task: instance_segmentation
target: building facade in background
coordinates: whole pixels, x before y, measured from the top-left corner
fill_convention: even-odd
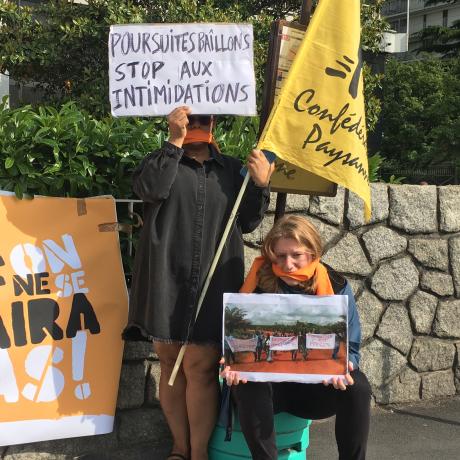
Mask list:
[[[392,30],[398,34],[404,34],[406,42],[406,49],[401,49],[397,51],[406,51],[408,43],[409,52],[415,50],[419,45],[414,34],[427,27],[434,26],[442,26],[447,27],[451,26],[454,21],[460,19],[460,2],[440,2],[434,5],[429,6],[425,6],[426,0],[388,0],[383,4],[382,13],[386,18],[389,23]],[[409,36],[407,40],[407,32]]]
[[[9,96],[9,78],[7,75],[1,74],[0,75],[0,101],[2,100],[4,96]]]

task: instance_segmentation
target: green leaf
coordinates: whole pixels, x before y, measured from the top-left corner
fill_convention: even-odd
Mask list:
[[[5,161],[5,169],[9,169],[13,166],[15,161],[14,159],[15,158],[7,157]]]
[[[22,185],[18,182],[17,182],[14,187],[14,192],[17,198],[22,199],[23,197],[23,189]]]
[[[46,168],[45,167],[44,174],[52,174],[56,172],[61,170],[62,163],[57,163],[53,165]]]

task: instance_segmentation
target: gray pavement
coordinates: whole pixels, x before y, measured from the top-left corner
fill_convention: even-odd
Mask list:
[[[400,405],[383,408],[377,407],[372,410],[371,424],[368,445],[367,460],[460,460],[460,396],[435,402],[426,402],[409,405]],[[327,420],[313,423],[310,430],[310,446],[307,452],[307,460],[331,460],[337,458],[337,453],[334,435],[334,417]]]
[[[460,396],[434,402],[423,402],[411,405],[386,406],[386,408],[377,407],[372,409],[371,426],[369,439],[367,460],[460,460]],[[326,420],[313,423],[310,430],[310,446],[307,451],[307,460],[332,460],[337,459],[337,453],[334,435],[334,417]],[[80,458],[86,460],[164,460],[169,452],[169,442],[159,446],[139,445],[110,455],[86,456]]]

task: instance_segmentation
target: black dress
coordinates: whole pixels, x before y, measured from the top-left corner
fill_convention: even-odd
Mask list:
[[[269,189],[258,187],[250,180],[235,222],[224,248],[195,325],[192,327],[199,295],[224,229],[243,181],[240,171],[242,165],[239,160],[219,153],[211,145],[211,158],[202,164],[184,155],[182,149],[166,142],[164,146],[146,157],[134,172],[133,184],[134,192],[144,201],[144,223],[137,249],[130,296],[129,323],[122,336],[127,340],[150,340],[221,344],[222,324],[222,304],[224,292],[237,292],[243,282],[244,270],[244,259],[242,233],[252,232],[259,224],[269,204]]]

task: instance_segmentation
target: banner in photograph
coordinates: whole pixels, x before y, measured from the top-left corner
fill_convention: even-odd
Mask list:
[[[306,345],[308,349],[334,349],[335,345],[335,338],[336,334],[306,334]]]
[[[190,23],[186,24],[143,24],[113,25],[110,29],[108,48],[109,56],[109,77],[111,110],[113,116],[153,116],[169,114],[176,107],[186,105],[191,107],[194,114],[221,114],[256,115],[255,78],[253,60],[253,32],[251,24],[208,23]]]
[[[257,338],[245,339],[238,339],[231,337],[225,337],[230,349],[233,353],[238,352],[242,352],[249,351],[254,352],[256,348],[257,344]]]
[[[62,438],[110,433],[113,427],[123,349],[121,331],[126,323],[128,310],[126,286],[121,261],[118,236],[114,224],[117,220],[114,199],[110,197],[82,199],[39,197],[19,200],[14,196],[3,194],[0,198],[0,226],[3,232],[0,241],[0,445],[10,445]]]
[[[294,350],[298,349],[298,336],[281,337],[277,336],[271,336],[270,339],[270,350],[275,351],[287,351]]]

